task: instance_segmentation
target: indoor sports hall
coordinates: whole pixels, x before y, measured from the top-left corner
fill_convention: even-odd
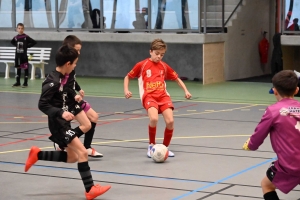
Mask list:
[[[167,82],[168,91],[173,98],[175,108],[174,113],[175,126],[174,133],[170,148],[175,154],[175,158],[169,158],[163,163],[156,163],[146,156],[148,141],[148,135],[147,130],[148,118],[138,97],[137,81],[132,81],[130,85],[133,95],[133,99],[125,99],[123,93],[123,79],[78,78],[82,88],[86,88],[86,99],[99,114],[99,118],[93,142],[93,147],[103,154],[104,158],[88,158],[95,182],[105,185],[110,184],[112,189],[97,199],[115,200],[124,199],[136,200],[157,198],[169,200],[186,199],[198,200],[237,199],[241,200],[262,199],[260,182],[270,164],[276,157],[271,148],[269,138],[265,140],[264,144],[255,152],[245,151],[241,147],[253,132],[267,105],[275,103],[274,96],[266,93],[270,87],[271,83],[243,82],[229,82],[204,86],[200,82],[189,81],[185,82],[193,96],[191,100],[185,100],[182,92],[176,82]],[[37,106],[42,80],[37,79],[31,82],[32,86],[25,89],[21,88],[11,88],[12,79],[2,80],[0,84],[1,89],[0,100],[2,102],[0,119],[1,127],[0,160],[0,168],[2,188],[1,198],[6,199],[84,199],[82,185],[77,169],[77,164],[72,164],[38,161],[26,174],[24,170],[24,164],[31,146],[35,145],[44,150],[53,150],[53,144],[49,139],[49,130],[47,126],[47,117],[38,110]],[[300,199],[300,188],[297,187],[287,195],[278,192],[280,198],[286,200]],[[164,123],[160,116],[157,134],[157,144],[162,142]],[[91,87],[91,83],[96,86]]]
[[[54,151],[54,145],[49,139],[51,134],[48,125],[48,116],[39,110],[38,106],[43,80],[56,68],[56,54],[66,36],[75,35],[82,43],[79,58],[76,68],[76,80],[85,93],[84,99],[89,102],[98,115],[92,147],[104,155],[100,158],[89,157],[88,161],[95,184],[111,185],[111,190],[95,199],[110,200],[248,200],[264,199],[261,185],[261,181],[271,163],[277,159],[268,136],[257,151],[246,151],[241,148],[252,134],[268,106],[277,102],[272,92],[272,76],[282,70],[296,70],[300,79],[300,31],[298,23],[300,16],[300,0],[0,0],[0,186],[0,199],[33,200],[86,200],[84,187],[77,163],[70,164],[61,162],[39,161],[25,173],[25,163],[31,147],[36,145],[43,151]],[[177,83],[167,80],[166,85],[174,105],[174,132],[169,148],[175,155],[161,164],[146,156],[149,143],[148,127],[150,117],[141,104],[137,79],[130,80],[129,89],[133,95],[129,100],[124,97],[124,78],[137,63],[149,57],[151,41],[161,38],[168,45],[162,60],[172,67],[192,95],[190,100],[185,99],[183,91]],[[300,200],[300,189],[299,185],[287,194],[275,190],[281,200]],[[157,145],[163,143],[165,126],[164,118],[159,114],[156,138]],[[27,71],[14,69],[24,63],[17,63],[15,58],[19,49],[23,53]],[[28,48],[23,45],[28,37],[36,41]],[[75,119],[72,123],[72,129],[79,124]],[[19,26],[24,28],[21,35]]]

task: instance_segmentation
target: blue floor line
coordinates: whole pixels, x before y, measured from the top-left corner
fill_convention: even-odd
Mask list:
[[[176,197],[171,200],[178,200],[193,194],[197,192],[201,191],[205,189],[213,186],[223,182],[234,177],[246,172],[253,169],[265,164],[273,161],[277,159],[277,157],[270,159],[255,165],[243,170],[231,175],[214,182],[215,183],[211,183],[204,186],[196,189],[192,191]]]
[[[91,170],[92,173],[101,174],[110,174],[120,176],[126,176],[138,178],[150,178],[164,180],[168,180],[182,182],[191,182],[203,184],[208,184],[209,182],[194,180],[185,179],[166,177],[160,177],[148,175],[130,174],[129,173],[113,172],[107,172],[103,171]],[[63,170],[78,171],[78,169],[76,168],[70,168],[51,166],[45,166],[33,165],[32,168],[50,168],[56,170]],[[0,164],[4,164],[15,165],[24,166],[24,164],[11,162],[0,161]]]

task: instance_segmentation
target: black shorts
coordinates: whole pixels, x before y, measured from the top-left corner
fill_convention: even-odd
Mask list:
[[[81,104],[80,104],[74,100],[74,101],[69,102],[67,111],[70,112],[75,116],[83,110],[81,107]]]
[[[58,144],[60,147],[61,148],[67,147],[68,144],[78,135],[75,130],[71,128],[71,121],[67,121],[60,116],[56,116],[58,117],[49,117],[48,119],[48,123],[49,129],[52,135],[48,138],[52,141]],[[68,110],[75,116],[82,111],[81,107],[77,104],[73,104],[75,105],[71,105]]]

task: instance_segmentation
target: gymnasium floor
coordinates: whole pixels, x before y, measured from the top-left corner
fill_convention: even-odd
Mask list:
[[[270,163],[277,156],[273,153],[268,137],[258,151],[254,152],[243,151],[241,147],[251,134],[259,121],[267,105],[274,103],[276,99],[267,92],[271,88],[271,83],[228,82],[203,86],[200,82],[185,82],[193,96],[192,100],[185,100],[183,92],[175,82],[167,82],[168,90],[174,102],[175,129],[170,148],[175,154],[175,158],[168,158],[165,163],[157,164],[145,156],[148,144],[148,135],[147,130],[148,118],[138,99],[137,81],[132,81],[130,87],[135,97],[128,100],[123,97],[123,79],[93,78],[89,79],[79,77],[78,81],[86,93],[86,99],[100,115],[93,142],[93,148],[104,154],[104,158],[96,159],[90,158],[89,161],[95,183],[108,184],[112,186],[111,190],[96,199],[106,200],[151,200],[155,199],[170,200],[249,200],[262,199],[262,193],[260,187],[260,182]],[[71,164],[39,161],[25,174],[24,169],[24,163],[27,157],[29,148],[33,145],[37,146],[44,150],[53,150],[52,143],[48,140],[49,132],[47,125],[47,118],[37,107],[42,80],[29,81],[29,88],[12,88],[15,79],[6,79],[0,78],[0,100],[1,104],[0,121],[0,199],[45,200],[57,199],[62,200],[85,200],[83,184],[78,173],[76,164]],[[300,199],[300,187],[296,187],[288,196],[278,192],[280,198],[286,200],[293,200]],[[160,116],[157,135],[157,144],[162,142],[164,123]]]

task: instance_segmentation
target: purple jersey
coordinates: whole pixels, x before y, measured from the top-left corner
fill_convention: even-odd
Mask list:
[[[285,98],[280,101],[268,107],[265,112],[260,122],[257,126],[254,133],[251,137],[248,146],[250,150],[257,150],[269,133],[273,150],[277,155],[278,159],[275,163],[275,167],[276,167],[278,171],[294,176],[300,177],[300,102],[294,99]]]

